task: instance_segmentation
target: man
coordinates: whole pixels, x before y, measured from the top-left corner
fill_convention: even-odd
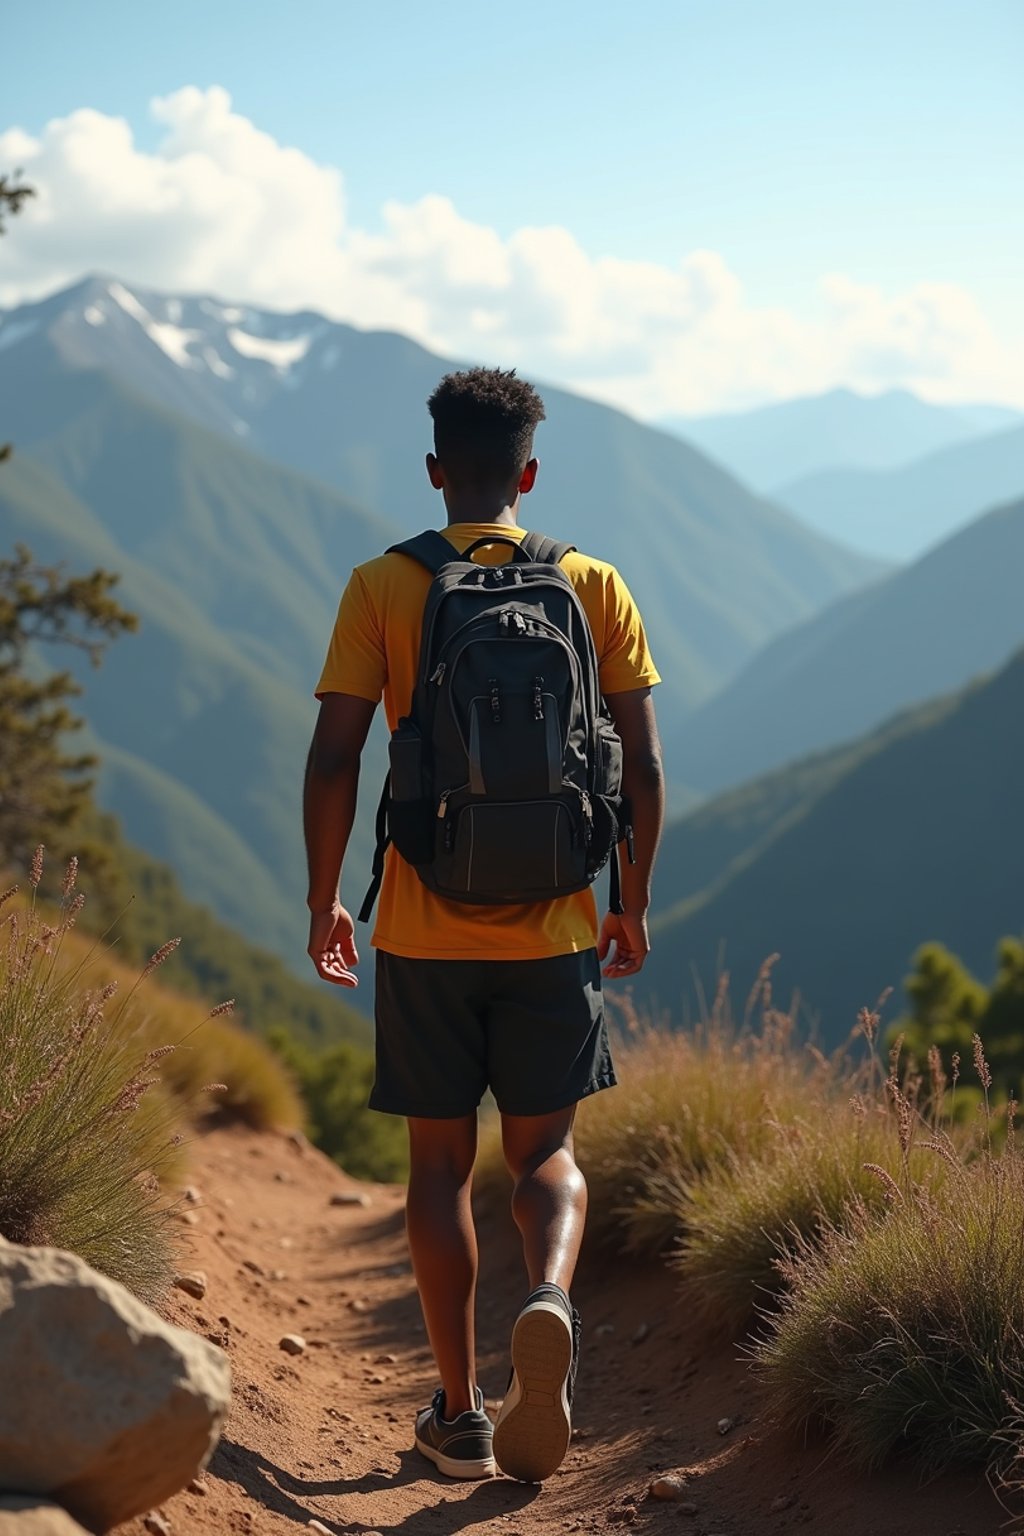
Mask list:
[[[623,747],[623,795],[632,806],[633,863],[622,861],[621,912],[610,912],[599,927],[591,888],[555,900],[515,905],[467,905],[432,892],[393,847],[387,859],[373,943],[377,951],[376,1032],[377,1072],[370,1107],[407,1117],[410,1143],[407,1232],[425,1323],[442,1382],[433,1403],[416,1418],[416,1444],[446,1475],[489,1477],[496,1468],[530,1482],[552,1474],[568,1449],[579,1323],[568,1297],[585,1224],[586,1185],[574,1161],[572,1132],[577,1101],[615,1083],[602,1008],[601,977],[621,979],[638,973],[649,950],[646,914],[663,816],[663,778],[651,688],[659,681],[633,599],[613,567],[572,551],[560,563],[582,606],[595,642],[600,686]],[[383,695],[390,729],[409,712],[420,658],[421,624],[432,575],[402,552],[391,552],[356,569],[346,587],[317,694],[322,704],[307,767],[304,808],[309,867],[310,955],[320,976],[341,986],[356,986],[354,923],[338,892],[356,805],[360,757],[375,708]],[[532,437],[545,412],[536,390],[510,372],[476,368],[445,377],[429,401],[436,450],[425,459],[430,483],[443,494],[453,560],[487,536],[506,541],[481,548],[474,558],[491,567],[509,559],[508,541],[526,537],[518,522],[521,498],[532,489],[538,472]],[[512,1335],[513,1379],[493,1430],[476,1380],[474,1316],[477,1251],[470,1201],[479,1101],[490,1086],[501,1113],[504,1154],[514,1181],[512,1211],[520,1231],[531,1290]]]

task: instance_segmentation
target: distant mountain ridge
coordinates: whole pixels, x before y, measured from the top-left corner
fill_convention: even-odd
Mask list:
[[[773,641],[726,687],[668,734],[672,759],[685,781],[705,792],[721,790],[876,728],[893,713],[957,688],[1000,665],[1024,642],[1024,601],[1020,600],[1024,559],[1024,503],[1023,499],[985,514],[915,563],[848,597]]]
[[[343,585],[352,566],[378,552],[399,533],[438,520],[439,505],[421,469],[429,437],[425,398],[448,364],[399,336],[366,334],[313,315],[281,316],[210,300],[148,295],[111,280],[93,280],[2,317],[0,325],[0,426],[18,451],[0,475],[0,508],[6,537],[27,541],[41,557],[124,571],[124,601],[143,615],[142,632],[113,648],[102,670],[86,677],[85,711],[107,760],[101,787],[108,807],[124,810],[130,838],[172,863],[186,891],[298,967],[303,964],[305,887],[299,819],[302,761],[315,712],[311,696]],[[732,676],[766,640],[869,579],[878,567],[804,531],[792,517],[757,499],[689,447],[606,408],[545,388],[550,420],[541,431],[542,486],[528,504],[530,519],[620,564],[641,602],[664,677],[662,716],[681,716]],[[346,886],[360,887],[368,863],[369,823],[381,761],[378,735],[365,768],[362,815],[346,870]]]
[[[902,388],[868,396],[842,387],[818,395],[797,398],[745,411],[699,417],[676,417],[665,423],[759,492],[781,497],[780,488],[805,477],[844,468],[886,470],[903,466],[926,454],[1013,425],[1024,424],[1024,415],[1009,407],[983,404],[935,405]]]
[[[902,984],[917,946],[932,939],[947,944],[976,972],[988,969],[999,937],[1024,931],[1024,894],[1019,853],[1024,837],[1024,655],[1021,650],[997,674],[900,715],[872,734],[780,770],[719,797],[668,829],[659,863],[659,888],[681,897],[653,921],[651,959],[638,980],[638,994],[681,1019],[696,1006],[695,976],[711,996],[721,966],[733,977],[734,994],[743,998],[766,957],[779,953],[772,988],[785,1004],[796,989],[807,1013],[820,1021],[820,1041],[829,1048],[842,1044],[854,1026],[858,1010],[891,986],[897,990],[888,1018],[900,1008]]]
[[[251,450],[334,487],[396,528],[412,532],[438,519],[438,499],[426,482],[422,458],[430,440],[425,398],[451,364],[397,334],[362,332],[308,312],[283,315],[208,299],[154,294],[96,277],[4,317],[0,329],[0,371],[28,357],[60,378],[84,369],[104,371],[128,387]],[[641,599],[656,648],[662,656],[672,708],[688,709],[721,686],[767,638],[877,574],[881,565],[807,532],[795,518],[756,498],[687,445],[605,407],[544,386],[549,419],[537,437],[543,470],[523,517],[617,564]]]
[[[1018,424],[934,451],[905,466],[888,470],[855,468],[825,470],[776,488],[776,499],[824,535],[842,539],[861,550],[891,562],[914,559],[967,524],[979,509],[1024,495],[1024,424]]]

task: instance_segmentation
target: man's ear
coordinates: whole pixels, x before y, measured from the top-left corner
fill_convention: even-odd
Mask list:
[[[527,494],[533,489],[539,468],[539,461],[535,456],[526,464],[518,485],[518,494]]]
[[[425,460],[428,477],[433,488],[440,491],[444,488],[444,473],[439,461],[433,452],[428,452]]]

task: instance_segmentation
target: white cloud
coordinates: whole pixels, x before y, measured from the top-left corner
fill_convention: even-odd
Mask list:
[[[825,276],[803,313],[749,303],[738,278],[714,251],[691,251],[676,266],[593,256],[564,228],[522,228],[507,238],[468,220],[443,196],[429,195],[412,204],[386,203],[377,230],[355,228],[347,218],[341,172],[280,143],[232,110],[226,90],[188,87],[152,103],[152,115],[166,132],[155,152],[140,150],[126,121],[85,108],[48,124],[37,139],[16,127],[0,135],[0,165],[21,166],[40,192],[0,248],[0,303],[42,295],[94,269],[158,288],[214,293],[232,300],[281,308],[310,307],[358,325],[401,330],[444,353],[508,364],[623,405],[644,416],[718,409],[846,384],[868,389],[904,384],[936,398],[992,397],[1024,403],[1024,374],[1013,341],[997,337],[973,295],[952,285],[926,282],[892,295],[838,273]]]

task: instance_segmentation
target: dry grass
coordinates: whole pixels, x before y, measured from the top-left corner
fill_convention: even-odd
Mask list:
[[[189,1124],[211,1110],[238,1115],[256,1127],[301,1125],[302,1107],[289,1076],[271,1050],[224,1018],[228,1003],[197,1020],[195,1006],[159,989],[150,978],[177,943],[163,945],[140,974],[119,964],[107,948],[74,930],[83,899],[75,890],[74,860],[64,881],[59,911],[44,911],[35,900],[41,869],[41,849],[30,874],[27,900],[10,890],[0,938],[0,1235],[13,1241],[68,1248],[147,1299],[158,1296],[168,1279],[173,1259],[167,1188],[185,1175],[183,1144]]]
[[[590,1187],[589,1234],[604,1246],[638,1255],[659,1255],[671,1251],[684,1232],[686,1206],[703,1173],[775,1148],[778,1124],[794,1124],[818,1106],[825,1110],[849,1096],[848,1069],[797,1043],[793,1017],[773,1007],[770,986],[771,962],[766,962],[740,1020],[732,1015],[726,977],[707,1016],[688,1032],[667,1032],[642,1023],[630,1009],[618,1004],[623,1026],[615,1054],[620,1087],[581,1103],[576,1126],[577,1157]],[[485,1202],[508,1192],[496,1125],[486,1126],[476,1182]]]
[[[178,1114],[170,1095],[161,1089],[152,1049],[111,1010],[115,989],[102,985],[90,986],[79,969],[62,965],[62,949],[82,904],[73,892],[74,870],[69,868],[60,917],[48,924],[32,904],[8,909],[0,947],[0,1234],[16,1242],[66,1247],[145,1297],[158,1295],[167,1278],[171,1260],[166,1201],[160,1181],[177,1160]],[[33,891],[39,882],[41,851],[29,876]]]

